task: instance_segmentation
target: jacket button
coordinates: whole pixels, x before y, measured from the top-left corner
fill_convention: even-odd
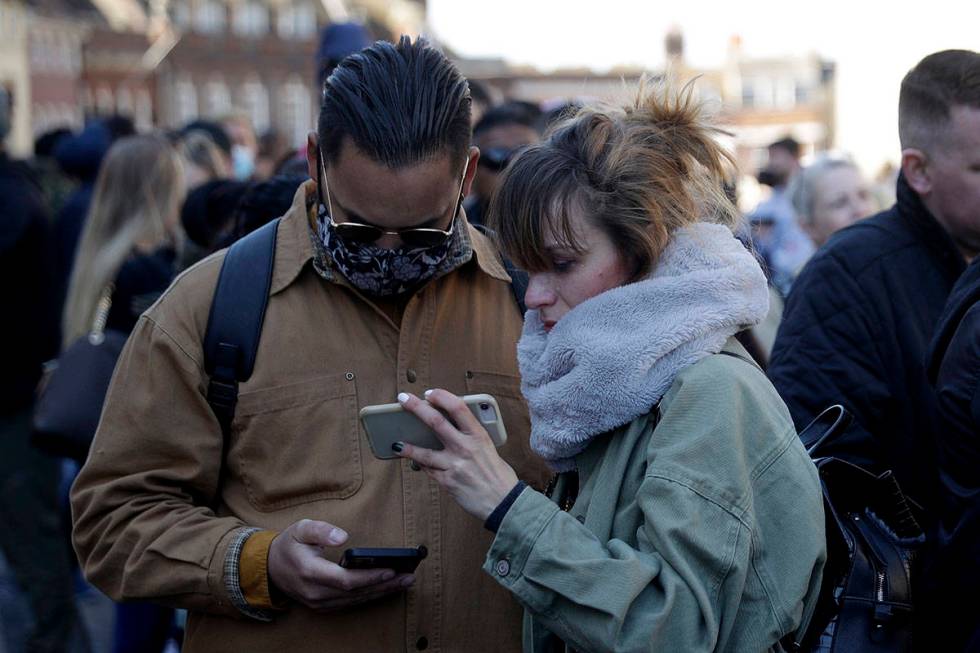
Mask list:
[[[409,383],[415,383],[417,380],[417,375],[414,369],[408,369],[406,376]]]
[[[347,372],[345,375],[346,381],[350,381],[354,380],[355,376],[353,372]]]
[[[423,650],[427,649],[428,645],[427,637],[423,636],[418,638],[415,645],[417,650]]]
[[[502,577],[506,577],[509,573],[510,569],[510,565],[508,559],[501,559],[497,561],[495,566],[495,570],[498,575]]]

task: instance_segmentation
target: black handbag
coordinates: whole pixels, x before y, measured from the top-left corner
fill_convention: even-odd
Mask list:
[[[73,458],[80,462],[84,462],[97,428],[106,394],[118,359],[128,337],[127,333],[104,329],[111,303],[113,285],[103,290],[92,331],[74,342],[63,352],[51,367],[41,384],[33,416],[32,442],[35,447],[54,456]]]
[[[920,510],[903,492],[891,471],[876,474],[840,458],[821,456],[822,448],[846,430],[851,418],[839,404],[828,409],[800,434],[819,472],[824,498],[828,556],[816,609],[806,632],[784,647],[790,650],[841,653],[896,653],[910,650],[914,604],[917,558],[926,538],[915,514]]]

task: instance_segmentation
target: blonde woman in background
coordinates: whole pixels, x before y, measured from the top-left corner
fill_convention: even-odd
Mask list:
[[[868,183],[852,160],[842,155],[823,154],[798,173],[789,189],[790,198],[801,226],[817,248],[821,247],[833,233],[878,210]]]
[[[175,274],[176,247],[179,231],[179,212],[185,193],[184,168],[176,150],[166,139],[155,135],[138,135],[119,140],[111,148],[102,164],[72,273],[64,319],[63,338],[66,347],[91,329],[103,294],[108,292],[112,299],[105,328],[130,334],[140,316],[170,284]],[[159,653],[165,647],[173,622],[173,610],[150,604],[117,604],[113,653]]]
[[[141,135],[121,139],[110,149],[100,171],[71,277],[64,319],[63,342],[66,346],[89,331],[103,292],[112,284],[111,305],[106,328],[130,333],[140,315],[171,282],[174,275],[175,248],[179,231],[179,212],[185,193],[184,171],[180,158],[167,140],[156,135]]]

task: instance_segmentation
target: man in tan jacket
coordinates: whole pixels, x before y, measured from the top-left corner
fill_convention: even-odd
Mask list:
[[[486,239],[468,224],[460,206],[476,171],[479,150],[470,147],[470,101],[467,83],[447,58],[423,42],[404,39],[397,45],[379,42],[342,62],[326,83],[317,133],[309,136],[310,177],[279,224],[270,295],[253,375],[242,387],[227,441],[207,401],[202,342],[223,253],[216,254],[185,273],[141,319],[120,358],[90,455],[73,488],[74,543],[88,579],[116,600],[148,600],[189,609],[185,646],[187,651],[503,651],[520,649],[521,609],[480,569],[490,538],[424,474],[412,470],[407,461],[375,459],[357,420],[360,406],[393,402],[398,392],[440,387],[462,394],[489,393],[498,399],[510,438],[501,452],[525,480],[540,487],[548,474],[528,448],[529,419],[520,395],[515,349],[522,321],[500,258]],[[345,547],[427,546],[428,556],[412,576],[380,570],[345,570],[336,564]]]

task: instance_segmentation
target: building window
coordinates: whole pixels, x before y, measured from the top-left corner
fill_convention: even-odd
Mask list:
[[[809,92],[806,86],[802,84],[796,84],[795,89],[795,103],[798,105],[803,105],[809,103]]]
[[[241,87],[240,94],[241,106],[247,114],[253,126],[257,133],[262,133],[268,130],[270,121],[269,116],[269,98],[267,90],[260,80],[254,79],[245,82]]]
[[[268,31],[269,18],[267,9],[263,4],[254,1],[250,1],[239,5],[235,11],[234,22],[234,27],[237,34],[245,36],[258,37],[265,35]]]
[[[299,147],[306,139],[306,135],[312,127],[312,114],[310,94],[305,84],[298,77],[294,76],[283,86],[281,110],[281,130],[288,138],[291,146]]]
[[[758,108],[771,108],[774,103],[774,90],[772,80],[766,77],[761,77],[754,80],[755,94],[755,106]]]
[[[68,45],[69,51],[69,63],[68,72],[75,75],[80,75],[82,68],[81,44],[77,36],[73,35]]]
[[[778,79],[775,90],[775,105],[781,109],[790,109],[796,104],[796,83],[793,78],[785,77]]]
[[[753,108],[755,105],[755,89],[751,80],[743,79],[741,93],[741,106],[747,108]]]
[[[178,79],[175,84],[174,95],[175,109],[174,113],[178,125],[183,125],[197,118],[199,113],[197,94],[195,84],[188,78],[184,77]]]
[[[313,38],[318,30],[316,11],[313,5],[307,2],[282,5],[278,13],[277,24],[278,35],[283,39],[298,39],[305,40]]]
[[[175,26],[181,30],[186,30],[190,28],[192,23],[192,16],[189,4],[184,0],[176,0],[171,3],[172,9],[172,19]]]
[[[35,137],[43,133],[49,129],[50,121],[48,115],[47,106],[43,104],[35,104],[32,108],[32,127],[34,131]]]
[[[82,84],[80,92],[83,115],[91,115],[94,109],[95,103],[91,88],[87,85]]]
[[[306,40],[315,37],[318,28],[316,10],[312,4],[304,2],[295,7],[295,31],[297,38]]]
[[[101,86],[96,93],[96,110],[98,115],[104,116],[113,114],[115,111],[115,101],[112,90],[105,86]]]
[[[140,89],[137,94],[134,118],[137,128],[142,131],[152,129],[153,125],[153,111],[152,100],[149,91],[145,89]]]
[[[57,40],[58,61],[57,66],[57,71],[70,74],[73,70],[73,60],[71,44],[68,36],[62,33]]]
[[[132,118],[134,113],[134,102],[132,93],[128,88],[122,87],[117,91],[116,98],[116,110],[118,114]]]
[[[293,38],[295,31],[295,22],[294,18],[295,12],[295,8],[289,4],[280,6],[277,16],[277,29],[279,37],[284,40]]]
[[[208,81],[205,87],[205,114],[210,117],[216,117],[228,113],[231,109],[231,100],[228,88],[224,81],[217,77]]]
[[[43,42],[42,44],[40,34],[35,34],[31,40],[30,51],[30,57],[29,57],[31,68],[35,70],[41,70],[43,67],[44,58],[45,56]]]
[[[218,0],[203,0],[198,6],[195,15],[195,27],[196,31],[206,34],[216,34],[224,31],[226,23],[226,9],[223,3]]]
[[[70,104],[61,104],[59,108],[59,126],[67,126],[73,129],[78,127],[81,122],[79,118],[79,113],[76,107]]]

